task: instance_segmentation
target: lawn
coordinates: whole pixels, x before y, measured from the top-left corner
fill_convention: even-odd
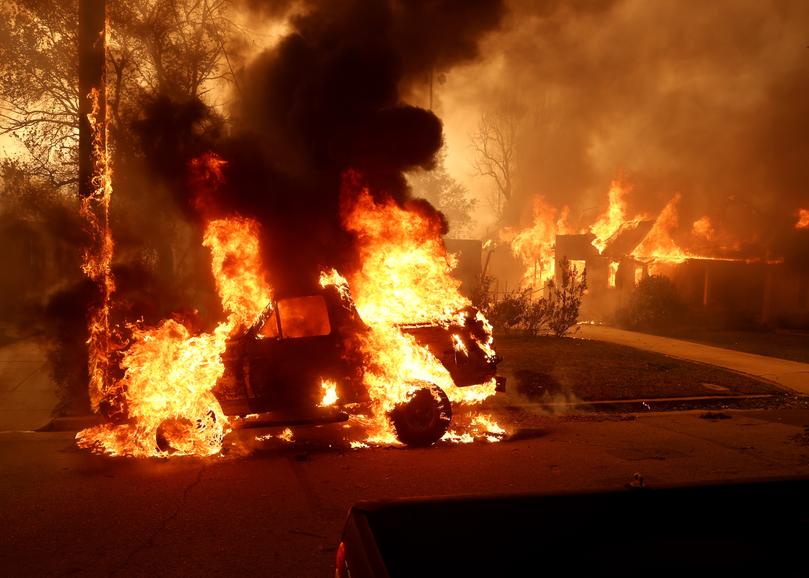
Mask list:
[[[624,346],[590,340],[541,336],[535,337],[510,335],[496,337],[495,347],[503,359],[499,371],[508,378],[509,388],[537,401],[548,401],[556,397],[586,401],[698,396],[784,393],[775,387],[752,378],[715,367],[680,360]]]

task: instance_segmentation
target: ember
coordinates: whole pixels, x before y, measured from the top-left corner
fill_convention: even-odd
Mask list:
[[[798,220],[794,227],[797,229],[802,229],[809,228],[809,209],[799,209]]]

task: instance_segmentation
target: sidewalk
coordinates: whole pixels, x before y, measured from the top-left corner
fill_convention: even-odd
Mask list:
[[[580,330],[576,334],[577,338],[599,340],[664,354],[673,357],[712,365],[743,373],[772,382],[801,394],[809,395],[809,364],[737,351],[686,341],[597,325],[584,325],[579,326]]]
[[[49,376],[49,368],[45,355],[35,341],[27,340],[11,344],[0,349],[0,431],[21,430],[33,430],[47,423],[51,417],[51,413],[57,402],[55,388]]]

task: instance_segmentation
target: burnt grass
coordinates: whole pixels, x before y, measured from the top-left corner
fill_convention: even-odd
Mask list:
[[[741,374],[710,366],[676,359],[663,355],[605,342],[564,337],[501,335],[495,338],[495,347],[504,360],[498,370],[508,378],[508,389],[537,402],[570,401],[626,400],[710,396],[729,396],[767,394],[779,397],[792,397],[775,386]]]

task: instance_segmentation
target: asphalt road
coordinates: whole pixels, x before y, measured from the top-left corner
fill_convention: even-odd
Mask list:
[[[243,575],[310,577],[333,575],[333,558],[347,510],[357,500],[426,495],[478,494],[620,488],[640,471],[649,485],[809,474],[809,410],[726,411],[731,419],[707,420],[698,411],[624,416],[545,416],[519,412],[505,413],[498,418],[517,433],[512,441],[463,445],[444,444],[430,449],[412,450],[385,448],[350,450],[337,443],[330,428],[298,430],[295,445],[274,440],[270,445],[243,456],[236,450],[222,458],[154,460],[111,459],[76,450],[70,433],[0,433],[0,571],[7,576],[46,576]],[[241,432],[233,441],[246,444],[256,433]]]

